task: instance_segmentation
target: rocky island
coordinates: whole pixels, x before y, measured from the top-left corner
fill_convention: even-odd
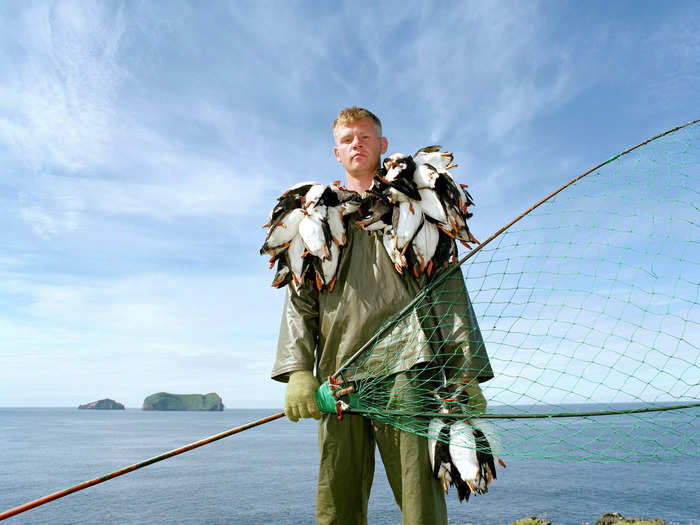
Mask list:
[[[85,404],[79,405],[78,409],[84,409],[107,410],[123,410],[125,409],[124,405],[111,399],[106,398],[100,400]]]
[[[150,395],[143,401],[143,410],[178,411],[222,411],[224,407],[221,397],[217,393],[199,394],[174,394],[163,392]]]

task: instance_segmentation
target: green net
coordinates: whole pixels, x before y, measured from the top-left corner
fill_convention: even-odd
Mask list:
[[[489,408],[479,420],[500,456],[600,461],[663,459],[699,454],[698,434],[700,410],[700,233],[698,217],[700,198],[699,124],[695,121],[659,136],[621,154],[576,179],[493,236],[423,290],[409,307],[389,322],[334,375],[345,386],[355,386],[348,410],[433,439],[428,424],[446,405],[435,394],[442,384],[456,387],[486,372],[481,361],[465,357],[464,346],[468,340],[472,354],[487,351],[494,378],[481,384]],[[479,411],[456,401],[448,416],[457,419],[477,416]],[[463,282],[467,286],[473,310],[465,303]],[[473,323],[460,321],[477,319],[481,334]]]

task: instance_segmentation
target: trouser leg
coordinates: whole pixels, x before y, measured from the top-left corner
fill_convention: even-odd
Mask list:
[[[447,514],[443,489],[438,481],[433,479],[429,459],[427,438],[399,430],[395,427],[379,423],[373,423],[373,430],[395,499],[402,512],[402,524],[407,525],[440,525],[447,524]]]
[[[354,415],[346,415],[339,421],[334,414],[324,415],[319,425],[320,464],[317,493],[316,515],[318,524],[331,525],[365,525],[367,521],[367,506],[374,473],[374,453],[375,443],[370,422],[365,417]]]

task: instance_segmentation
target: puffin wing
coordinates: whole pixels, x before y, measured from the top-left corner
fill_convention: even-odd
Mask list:
[[[430,420],[428,431],[428,441],[429,455],[431,467],[434,473],[435,469],[435,448],[437,443],[440,436],[441,431],[445,425],[444,421],[438,418],[434,418]]]
[[[295,285],[299,286],[301,282],[304,268],[304,259],[305,245],[300,235],[296,235],[292,240],[286,253],[286,257],[292,274],[292,279]]]
[[[483,465],[488,466],[488,469],[484,468],[487,479],[487,485],[493,479],[497,479],[496,463],[500,464],[504,469],[506,467],[505,463],[498,455],[501,449],[500,440],[496,432],[495,427],[490,421],[478,418],[474,418],[469,420],[475,430],[475,440],[477,444],[477,454],[480,455],[480,461]]]
[[[362,199],[358,193],[341,188],[334,184],[329,186],[330,190],[335,193],[339,204],[340,205],[344,216],[356,212],[362,204]]]
[[[444,223],[446,219],[445,207],[435,192],[429,188],[422,188],[418,190],[421,197],[420,204],[424,214],[430,217],[440,223]]]
[[[328,286],[329,291],[333,291],[335,283],[335,279],[340,257],[340,247],[334,243],[329,244],[329,256],[325,259],[320,260],[321,269],[323,284]]]
[[[374,231],[382,229],[390,223],[385,220],[389,214],[391,214],[394,207],[379,199],[378,199],[371,204],[366,214],[361,219],[356,222],[357,226],[370,231]]]
[[[272,286],[277,288],[282,287],[292,282],[292,273],[287,261],[285,253],[282,253],[277,260],[277,268],[276,273],[273,279]]]
[[[293,185],[285,190],[280,198],[289,196],[294,195],[301,197],[305,195],[311,187],[319,183],[312,181],[304,181]]]
[[[293,195],[284,196],[278,197],[278,201],[271,212],[267,223],[262,227],[267,228],[276,224],[281,218],[284,215],[293,209],[301,207],[301,196]]]
[[[398,178],[389,183],[390,188],[406,197],[410,199],[417,200],[421,199],[420,195],[418,191],[418,187],[413,180],[412,173],[408,176]],[[392,200],[397,201],[404,200],[401,196],[398,197],[394,196]]]
[[[313,184],[308,190],[304,196],[304,206],[308,208],[308,207],[312,206],[317,205],[326,192],[327,186],[320,184]]]
[[[340,204],[336,206],[329,206],[327,209],[327,218],[333,242],[338,246],[344,245],[346,241],[346,236],[345,227],[343,221],[343,209]]]
[[[449,152],[441,152],[441,146],[437,145],[419,149],[413,156],[416,164],[422,163],[429,164],[438,170],[443,171],[447,169],[451,164],[453,160],[453,155]]]
[[[283,246],[291,241],[293,237],[297,235],[300,223],[305,216],[300,207],[291,210],[281,217],[275,224],[271,226],[266,237],[265,243],[261,249],[261,254],[266,254],[273,255],[280,250]]]
[[[434,188],[439,175],[436,169],[431,164],[417,164],[414,174],[414,181],[419,189],[424,188]]]
[[[478,428],[474,426],[474,435],[475,439],[477,460],[480,468],[479,477],[477,481],[477,488],[482,494],[488,491],[488,485],[492,479],[496,479],[496,470],[492,450],[489,442],[482,431]]]
[[[446,442],[449,438],[449,426],[442,420],[438,418],[434,418],[430,421],[428,433],[429,437],[428,441],[430,462],[434,479],[440,480],[444,491],[448,493],[448,485],[453,484],[452,469],[452,462],[449,447]]]
[[[303,198],[310,188],[317,183],[309,181],[296,184],[285,190],[281,196],[277,199],[278,201],[271,212],[268,221],[263,227],[267,228],[275,224],[279,221],[281,216],[293,209],[302,207],[303,203]]]
[[[456,256],[457,250],[454,239],[453,234],[446,233],[444,226],[438,226],[439,232],[439,238],[434,256],[433,257],[433,266],[446,267],[449,265],[450,260],[456,261]]]

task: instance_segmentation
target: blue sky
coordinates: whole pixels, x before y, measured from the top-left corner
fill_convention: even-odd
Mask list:
[[[390,151],[414,152],[420,146],[437,143],[454,152],[459,167],[454,175],[468,185],[477,203],[471,229],[482,239],[569,179],[645,138],[698,117],[700,102],[700,19],[696,2],[88,2],[26,2],[0,3],[0,263],[0,406],[71,406],[108,396],[136,408],[151,392],[220,392],[227,407],[276,407],[282,404],[284,387],[270,380],[283,293],[268,286],[273,276],[258,251],[264,235],[262,225],[277,194],[296,181],[314,179],[326,183],[343,177],[333,156],[330,124],[343,106],[363,105],[381,116]]]

